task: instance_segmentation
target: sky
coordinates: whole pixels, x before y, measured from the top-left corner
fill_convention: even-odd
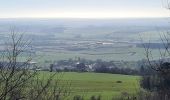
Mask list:
[[[0,18],[138,18],[145,17],[143,18],[152,17],[169,17],[170,15],[170,10],[167,10],[166,7],[167,5],[166,0],[0,0]]]

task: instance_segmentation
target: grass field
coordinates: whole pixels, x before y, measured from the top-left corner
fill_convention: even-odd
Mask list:
[[[96,96],[100,95],[102,96],[102,100],[109,100],[114,96],[118,96],[122,93],[125,92],[130,93],[128,94],[135,93],[139,88],[139,83],[138,85],[139,78],[138,76],[120,75],[116,74],[112,74],[94,73],[82,73],[70,72],[65,72],[61,78],[62,82],[71,82],[71,96],[78,95],[84,96],[86,99],[93,95],[97,95]],[[47,77],[51,74],[48,72],[41,72],[41,77]],[[122,81],[122,83],[117,83],[117,81]],[[57,76],[56,79],[58,78]]]

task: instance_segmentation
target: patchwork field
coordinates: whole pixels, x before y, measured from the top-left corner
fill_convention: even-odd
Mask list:
[[[113,48],[108,50],[96,51],[97,52],[91,51],[65,51],[59,52],[61,51],[47,52],[36,52],[36,55],[32,57],[34,61],[38,62],[38,64],[42,65],[46,64],[49,65],[49,64],[54,62],[55,61],[63,60],[74,59],[74,60],[78,58],[78,57],[83,58],[90,60],[94,60],[101,59],[105,61],[122,61],[120,60],[127,61],[136,61],[144,59],[146,59],[145,50],[143,48],[139,48],[135,47],[133,48]],[[160,50],[155,49],[151,49],[153,58],[157,59],[160,58],[159,51]],[[135,53],[130,53],[133,52]]]

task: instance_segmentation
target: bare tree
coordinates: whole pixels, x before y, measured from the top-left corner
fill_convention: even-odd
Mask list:
[[[170,0],[162,0],[162,4],[164,8],[165,6],[166,9],[170,9]]]
[[[159,57],[160,58],[156,59],[155,60],[154,55],[151,48],[150,49],[151,44],[149,43],[144,45],[144,43],[143,42],[143,46],[145,50],[145,54],[147,61],[147,66],[149,66],[154,72],[152,74],[148,75],[143,75],[141,82],[141,86],[146,89],[150,91],[152,94],[152,99],[150,98],[149,100],[169,100],[170,98],[170,35],[168,31],[166,34],[160,35],[161,44],[163,45],[163,48],[159,48],[158,50],[159,54],[158,53]]]
[[[11,30],[11,33],[9,37],[7,42],[5,42],[5,49],[2,53],[1,51],[0,70],[0,100],[21,100],[19,99],[26,100],[60,100],[60,99],[68,96],[70,92],[69,93],[70,84],[68,81],[66,86],[61,84],[61,79],[63,75],[63,73],[51,73],[47,75],[49,76],[44,77],[43,78],[41,74],[44,72],[39,72],[32,69],[36,69],[36,66],[32,66],[31,62],[33,58],[29,55],[25,55],[27,56],[25,60],[23,62],[22,56],[26,53],[28,53],[29,49],[28,49],[31,42],[29,41],[24,40],[24,34],[18,34],[14,31],[16,30]]]

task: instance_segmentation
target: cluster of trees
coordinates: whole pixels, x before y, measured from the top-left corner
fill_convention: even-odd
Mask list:
[[[50,65],[50,71],[62,71],[67,72],[71,71],[76,72],[88,72],[105,73],[119,74],[132,75],[139,75],[141,74],[140,69],[140,65],[141,67],[143,60],[141,61],[134,62],[136,61],[131,62],[125,61],[127,62],[123,61],[104,61],[97,59],[99,60],[94,61],[85,59],[80,59],[80,58],[77,60],[70,59],[68,60],[63,60],[57,61],[53,64]],[[51,66],[52,65],[54,66]],[[136,67],[133,67],[134,66]]]
[[[150,100],[169,100],[170,98],[170,62],[161,62],[160,64],[153,68],[152,67],[152,72],[151,72],[148,74],[143,74],[142,79],[140,82],[141,86],[142,87],[151,93],[152,93],[153,97],[152,96]]]
[[[103,64],[99,66],[100,67],[95,68],[94,72],[101,73],[107,73],[118,74],[131,75],[139,75],[139,71],[136,69],[126,68],[122,68],[114,67],[110,68]]]

